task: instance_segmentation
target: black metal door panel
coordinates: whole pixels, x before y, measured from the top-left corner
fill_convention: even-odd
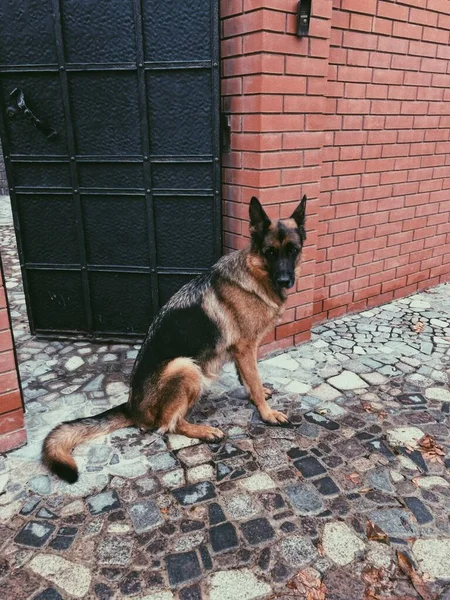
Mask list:
[[[10,0],[0,2],[0,124],[31,329],[37,334],[48,335],[121,338],[142,336],[159,306],[190,278],[208,268],[218,258],[221,248],[219,136],[219,83],[218,0]]]

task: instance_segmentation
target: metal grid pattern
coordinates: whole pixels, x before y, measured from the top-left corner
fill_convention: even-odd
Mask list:
[[[44,336],[107,338],[141,337],[161,304],[192,276],[207,269],[220,256],[221,244],[219,107],[220,101],[218,0],[165,0],[18,0],[5,0],[0,7],[0,126],[31,331]],[[22,90],[28,114],[12,103],[11,91]],[[56,129],[57,136],[47,134]]]

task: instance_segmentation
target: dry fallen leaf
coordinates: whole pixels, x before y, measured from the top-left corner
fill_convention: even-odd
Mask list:
[[[345,476],[345,477],[354,483],[357,484],[361,483],[361,478],[359,473],[355,472],[352,473]]]
[[[394,591],[395,582],[390,575],[389,571],[383,568],[378,568],[366,566],[362,573],[362,579],[366,585],[364,600],[386,600],[393,597],[389,594]]]
[[[387,417],[387,412],[381,409],[378,409],[373,406],[368,402],[364,401],[361,402],[362,407],[366,412],[377,415],[379,419],[383,419]]]
[[[427,585],[420,574],[415,570],[412,564],[407,556],[403,553],[397,550],[397,558],[399,567],[402,572],[408,576],[413,586],[419,595],[423,600],[437,600],[431,593]]]
[[[309,567],[298,572],[293,579],[287,583],[287,588],[292,591],[287,593],[283,591],[280,595],[284,597],[295,598],[299,600],[327,600],[326,595],[326,586],[321,580],[321,575],[316,569]],[[271,598],[276,598],[280,596],[276,595]]]
[[[383,568],[367,567],[362,574],[362,579],[371,586],[380,586],[383,580]],[[375,592],[371,591],[372,595]]]
[[[425,328],[425,324],[423,322],[419,321],[418,322],[414,324],[411,328],[414,332],[418,333],[418,334],[423,332]]]
[[[432,462],[443,462],[442,457],[446,454],[442,447],[438,445],[435,439],[431,435],[427,434],[418,440],[418,448],[424,457]]]
[[[370,520],[368,520],[366,527],[366,533],[369,540],[371,540],[387,544],[389,544],[388,536],[381,528]]]

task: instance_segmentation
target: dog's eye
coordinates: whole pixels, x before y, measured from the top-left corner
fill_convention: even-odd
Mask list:
[[[299,253],[299,249],[295,246],[289,246],[288,249],[288,253],[294,256],[295,256]]]
[[[266,258],[272,258],[276,256],[276,252],[275,248],[271,247],[265,251]]]

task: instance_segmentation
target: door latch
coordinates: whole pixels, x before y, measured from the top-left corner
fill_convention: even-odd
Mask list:
[[[6,113],[9,118],[12,119],[19,115],[24,115],[36,129],[42,131],[47,139],[51,140],[57,137],[57,131],[48,125],[42,120],[36,117],[33,113],[27,106],[25,100],[24,93],[20,88],[16,88],[10,93],[6,109]]]

